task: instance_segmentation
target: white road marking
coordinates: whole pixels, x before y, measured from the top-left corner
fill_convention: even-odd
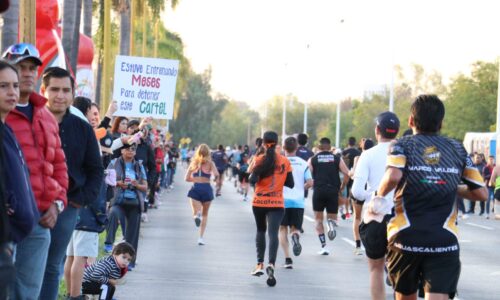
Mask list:
[[[314,218],[312,218],[306,215],[304,215],[304,218],[309,221],[314,223],[315,222]]]
[[[348,238],[342,237],[342,240],[354,247],[356,247],[356,243],[352,240]],[[364,252],[365,248],[362,246],[361,247],[361,248]]]
[[[488,230],[492,230],[490,231],[494,230],[494,228],[487,226],[485,226],[469,222],[464,223],[466,224],[474,227],[485,229]]]
[[[459,240],[460,243],[472,243],[472,241],[470,240]]]

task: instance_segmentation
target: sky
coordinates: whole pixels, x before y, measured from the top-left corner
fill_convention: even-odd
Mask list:
[[[161,15],[165,26],[180,35],[185,45],[185,54],[190,60],[194,71],[202,72],[211,65],[213,93],[222,93],[237,101],[244,101],[255,107],[277,95],[294,94],[301,102],[334,102],[347,97],[360,97],[367,91],[383,85],[390,85],[393,65],[400,65],[407,69],[413,63],[422,64],[426,71],[437,70],[447,79],[459,72],[468,73],[471,64],[477,60],[494,61],[500,54],[500,1],[492,0],[321,0],[180,0],[175,12],[169,9]]]

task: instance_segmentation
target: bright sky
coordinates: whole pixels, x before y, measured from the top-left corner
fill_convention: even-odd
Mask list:
[[[212,89],[239,101],[246,101],[254,107],[276,95],[283,95],[290,92],[298,96],[300,101],[336,101],[347,96],[360,97],[365,90],[385,84],[389,85],[391,80],[391,67],[393,63],[407,67],[413,62],[423,65],[426,71],[437,70],[447,77],[461,71],[467,72],[471,63],[477,60],[493,61],[500,53],[500,1],[488,0],[303,0],[180,0],[175,12],[168,11],[162,16],[167,28],[179,33],[185,44],[185,53],[197,73],[212,65]]]

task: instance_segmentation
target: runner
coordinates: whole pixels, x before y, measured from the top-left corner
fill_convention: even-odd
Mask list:
[[[357,255],[362,255],[360,235],[359,232],[359,228],[361,221],[361,214],[363,205],[363,201],[358,201],[355,197],[351,195],[351,200],[353,204],[353,212],[354,216],[353,227],[353,235],[356,243],[354,253]],[[363,152],[373,147],[375,145],[371,139],[365,139],[363,138],[360,145]],[[353,168],[349,170],[349,175],[353,181],[354,180],[354,176],[360,156],[354,158]],[[351,194],[353,194],[352,189],[351,187]]]
[[[291,237],[293,245],[293,252],[295,256],[300,255],[302,248],[299,239],[303,221],[304,209],[305,205],[304,192],[305,191],[312,186],[312,177],[306,161],[297,156],[296,157],[297,141],[294,137],[289,137],[285,140],[284,147],[285,153],[292,167],[293,171],[294,186],[293,189],[286,187],[284,189],[283,194],[285,201],[285,214],[281,223],[280,230],[280,243],[283,249],[285,256],[285,268],[289,269],[293,269],[293,262],[290,256],[289,252],[288,229],[290,228]]]
[[[216,197],[222,196],[221,195],[221,190],[223,182],[224,177],[224,173],[227,167],[228,161],[228,157],[225,152],[223,145],[218,145],[218,150],[212,153],[212,160],[215,164],[216,167],[219,174],[219,175],[216,179]]]
[[[240,172],[238,168],[238,164],[240,164],[242,157],[241,159],[242,151],[242,146],[238,145],[232,152],[229,158],[231,164],[232,170],[232,175],[234,178],[234,187],[237,188],[237,184],[239,180],[239,176]]]
[[[311,171],[314,182],[313,200],[313,208],[315,216],[316,226],[316,230],[322,247],[318,254],[323,255],[329,255],[329,251],[326,247],[326,242],[323,225],[324,213],[325,209],[327,213],[328,236],[331,241],[336,237],[337,216],[339,204],[339,194],[343,189],[347,183],[348,179],[348,169],[341,156],[332,154],[331,149],[331,140],[325,137],[320,140],[319,152],[309,160],[309,167]],[[340,180],[339,172],[341,171],[344,177],[342,184]]]
[[[365,202],[367,207],[370,202],[372,195],[377,189],[385,172],[388,150],[391,142],[396,136],[399,130],[400,123],[398,118],[393,112],[383,112],[376,119],[375,133],[378,145],[368,150],[363,151],[355,165],[355,173],[353,177],[352,198],[355,208],[356,221],[361,214],[361,209]],[[385,255],[387,247],[387,222],[390,217],[392,207],[390,204],[384,213],[387,215],[382,222],[369,221],[370,216],[364,217],[363,222],[359,225],[358,230],[354,230],[356,241],[356,254],[361,254],[360,243],[360,233],[366,252],[370,273],[370,288],[372,300],[385,299],[384,269],[385,263]],[[393,191],[387,195],[387,199],[393,199]],[[373,144],[372,140],[366,140],[365,144],[370,142]]]
[[[276,132],[269,131],[264,133],[263,140],[263,145],[266,153],[257,155],[249,167],[249,171],[252,175],[251,181],[255,182],[255,191],[252,205],[257,229],[256,237],[257,257],[257,264],[251,274],[255,276],[260,276],[264,274],[264,256],[266,248],[266,231],[268,231],[269,239],[269,262],[266,272],[268,276],[267,282],[268,286],[275,286],[276,282],[274,274],[276,257],[279,244],[278,234],[280,224],[284,214],[283,185],[293,189],[294,184],[291,166],[289,160],[276,152],[276,144],[278,140],[278,136]]]
[[[196,151],[191,163],[185,176],[185,181],[194,183],[193,187],[189,190],[188,196],[191,200],[191,203],[195,225],[200,228],[199,231],[198,245],[205,245],[205,242],[203,238],[207,223],[208,213],[211,202],[214,197],[212,188],[210,184],[210,178],[212,174],[216,179],[220,176],[215,164],[211,161],[210,150],[206,144],[201,144]]]
[[[456,202],[456,194],[468,199],[485,201],[488,195],[479,171],[474,167],[463,146],[456,141],[439,135],[445,113],[444,103],[435,95],[421,95],[413,102],[408,122],[415,135],[401,138],[390,148],[386,171],[377,191],[377,196],[373,198],[367,208],[377,222],[383,221],[385,208],[393,203],[391,198],[385,198],[395,187],[395,215],[387,224],[388,246],[387,263],[390,279],[395,291],[395,299],[416,299],[419,279],[423,283],[426,300],[453,298],[458,284],[461,266],[459,251]],[[459,185],[461,178],[466,185]]]
[[[348,146],[342,152],[343,159],[344,159],[349,170],[353,168],[355,157],[359,157],[361,153],[359,149],[356,146],[356,141],[355,137],[349,137],[348,142]],[[346,206],[346,211],[344,215],[343,210],[341,215],[342,219],[349,219],[351,215],[350,212],[353,211],[353,206],[350,202]],[[345,194],[346,199],[350,199],[351,193],[351,189],[353,181],[350,177],[346,187]]]
[[[248,155],[244,153],[241,157],[241,161],[237,166],[238,178],[240,185],[241,190],[243,195],[244,195],[243,201],[247,201],[248,187],[249,177],[249,173],[247,173],[249,165],[248,161],[249,159]]]

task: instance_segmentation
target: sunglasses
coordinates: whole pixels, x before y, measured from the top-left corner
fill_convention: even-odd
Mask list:
[[[130,148],[125,148],[126,151],[131,151],[135,152],[136,151],[136,147],[128,147]]]
[[[22,43],[20,44],[16,44],[8,48],[3,54],[3,58],[9,60],[13,60],[18,57],[21,56],[31,56],[39,58],[40,56],[38,49],[33,45],[28,43]]]

